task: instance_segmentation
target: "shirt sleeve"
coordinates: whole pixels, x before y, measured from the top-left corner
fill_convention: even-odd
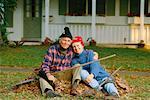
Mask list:
[[[91,64],[90,65],[90,74],[91,72],[94,76],[96,78],[100,71],[99,72],[100,68],[99,69],[100,65],[98,61],[97,61]],[[93,59],[94,55],[94,52],[92,51],[90,51],[88,57],[89,55],[89,60],[91,61],[95,60]]]
[[[45,54],[44,60],[41,66],[44,72],[46,73],[50,72],[50,67],[48,67],[52,65],[53,53],[54,50],[51,48],[49,48],[46,55]]]
[[[73,58],[71,62],[71,67],[73,67],[77,65],[78,64],[80,63],[74,58]]]

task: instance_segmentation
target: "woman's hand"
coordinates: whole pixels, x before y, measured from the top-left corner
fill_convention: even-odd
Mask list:
[[[94,52],[94,57],[93,58],[94,60],[98,60],[98,53],[96,52]]]
[[[86,79],[85,81],[89,83],[91,82],[94,77],[94,75],[93,74],[89,74],[89,75]]]

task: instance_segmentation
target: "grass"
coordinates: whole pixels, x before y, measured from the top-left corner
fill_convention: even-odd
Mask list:
[[[48,47],[44,46],[20,46],[22,47],[14,48],[6,47],[2,47],[0,50],[0,65],[3,66],[10,66],[15,67],[13,66],[17,67],[15,66],[22,67],[28,67],[33,68],[39,66],[40,66],[41,63],[43,59],[44,55],[45,54]]]
[[[150,93],[150,77],[149,76],[145,77],[147,76],[134,76],[126,75],[125,78],[128,82],[129,85],[130,83],[130,87],[131,85],[133,90],[132,93],[128,94],[125,98],[129,100],[135,99],[140,100],[149,100],[150,96],[149,91]]]
[[[102,61],[101,60],[101,64],[106,66],[106,68],[114,69],[119,67],[122,66],[122,69],[131,70],[137,70],[146,71],[150,71],[150,60],[149,62],[150,56],[150,50],[140,49],[119,48],[103,48],[92,46],[88,46],[87,49],[91,49],[99,53],[99,56],[102,57],[107,56],[112,54],[116,54],[117,56],[113,58]],[[44,56],[48,47],[49,46],[21,46],[17,48],[3,47],[0,48],[0,66],[4,66],[19,67],[32,68],[36,68],[40,66]]]
[[[101,60],[101,64],[105,66],[107,68],[112,69],[117,68],[121,66],[124,67],[121,69],[136,71],[150,71],[150,60],[149,62],[150,56],[150,50],[143,49],[139,49],[119,48],[104,48],[92,46],[88,46],[87,49],[91,49],[97,52],[98,52],[99,56],[102,57],[107,56],[112,54],[116,54],[117,56],[113,58],[102,61]],[[22,46],[15,48],[5,47],[1,47],[0,50],[0,66],[18,67],[31,68],[35,68],[39,67],[42,61],[48,47],[49,46]],[[34,100],[32,99],[44,100],[45,98],[39,94],[34,94],[28,91],[23,91],[19,93],[15,93],[11,91],[12,86],[22,80],[33,74],[30,72],[14,72],[10,71],[4,72],[5,71],[0,71],[0,100]],[[123,75],[133,89],[133,91],[127,95],[123,97],[120,98],[123,100],[148,100],[150,97],[150,93],[149,95],[150,89],[150,77],[142,76],[133,76],[126,74],[127,75]],[[77,99],[81,100],[84,99],[83,97],[72,97],[64,96],[63,98],[62,96],[61,100],[68,99],[70,100]],[[91,99],[93,98],[84,98],[86,99]],[[56,99],[60,99],[61,98],[56,98]]]
[[[122,69],[129,70],[135,70],[146,71],[150,71],[150,60],[149,62],[150,56],[150,50],[142,49],[137,49],[121,48],[108,48],[92,47],[88,47],[86,48],[91,49],[99,53],[99,56],[102,57],[109,55],[116,54],[117,56],[113,58],[105,60],[106,61],[101,61],[101,64],[106,66],[106,68],[111,68],[111,69],[120,67],[121,65],[122,67]]]

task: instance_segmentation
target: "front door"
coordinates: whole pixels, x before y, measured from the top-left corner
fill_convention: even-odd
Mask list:
[[[30,40],[34,41],[36,40],[40,40],[41,36],[41,15],[42,7],[42,3],[41,1],[43,0],[24,0],[24,31],[23,40]]]

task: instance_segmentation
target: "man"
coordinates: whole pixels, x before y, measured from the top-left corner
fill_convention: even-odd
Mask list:
[[[119,97],[119,94],[117,89],[114,84],[112,79],[108,73],[102,68],[99,62],[94,62],[94,63],[84,66],[83,66],[80,74],[81,76],[81,80],[82,80],[87,84],[93,88],[99,91],[100,90],[102,89],[108,93],[108,95],[112,96]],[[94,54],[92,50],[84,50],[84,44],[82,38],[79,36],[75,37],[72,41],[72,44],[73,50],[75,54],[75,56],[73,58],[72,62],[72,66],[73,66],[77,64],[82,64],[95,60],[93,59],[94,55]],[[109,81],[108,82],[101,86],[98,86],[107,78],[109,78]]]
[[[54,91],[55,89],[55,84],[56,79],[52,74],[52,72],[56,72],[60,71],[65,70],[71,67],[71,62],[73,55],[72,48],[70,46],[72,42],[72,36],[68,27],[66,27],[64,28],[65,32],[59,37],[59,43],[57,44],[52,45],[48,50],[46,56],[45,54],[44,60],[41,66],[41,70],[39,72],[40,80],[39,78],[41,90],[43,95],[46,95],[46,97],[54,97],[59,96],[60,98],[60,95],[55,93]],[[77,69],[75,69],[73,76],[72,87],[76,86],[77,83],[78,85],[78,81],[75,80],[80,80],[79,68]],[[75,93],[74,93],[72,94],[77,94]]]

